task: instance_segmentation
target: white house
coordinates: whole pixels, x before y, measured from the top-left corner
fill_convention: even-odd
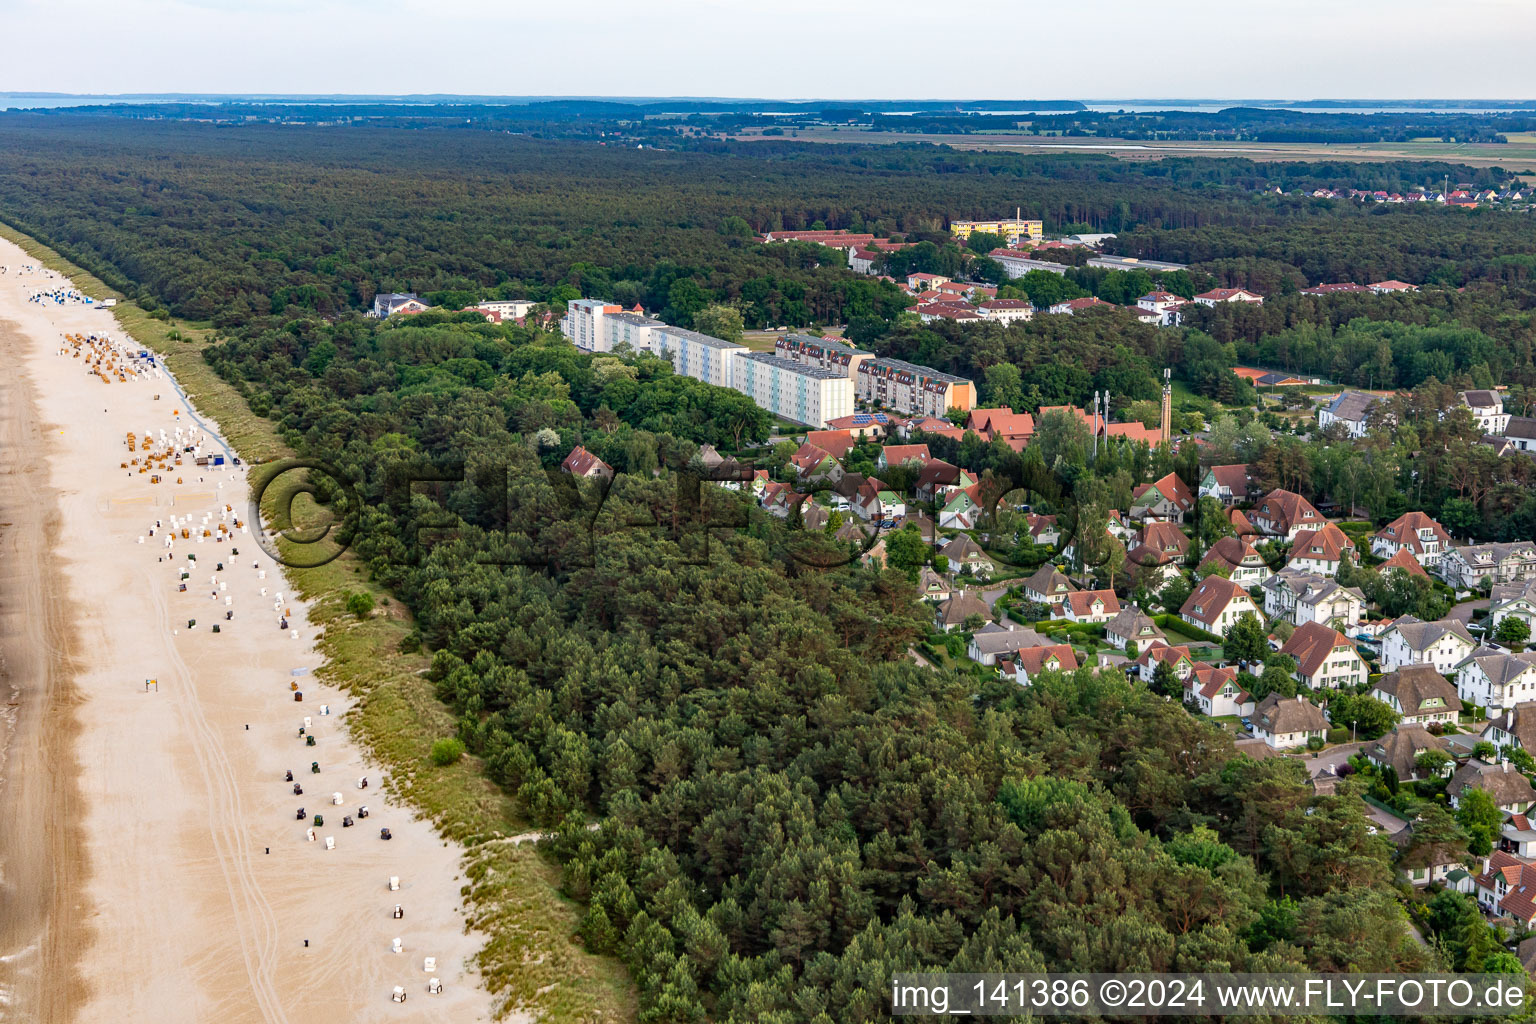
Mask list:
[[[1257,704],[1252,716],[1254,735],[1273,749],[1287,749],[1306,745],[1312,737],[1325,738],[1329,727],[1329,722],[1318,707],[1299,695],[1293,698],[1285,698],[1273,693]]]
[[[1220,636],[1245,613],[1258,614],[1258,610],[1246,592],[1237,584],[1220,576],[1212,575],[1204,578],[1196,586],[1180,610],[1180,617],[1194,626]]]
[[[1384,559],[1390,558],[1399,551],[1405,550],[1426,568],[1435,568],[1452,545],[1450,536],[1439,523],[1421,511],[1412,511],[1402,515],[1375,533],[1371,541],[1371,554]]]
[[[1367,432],[1370,409],[1381,400],[1376,396],[1345,390],[1331,402],[1318,410],[1319,429],[1325,429],[1336,423],[1341,424],[1351,438],[1362,438]]]
[[[1536,636],[1536,581],[1525,581],[1508,584],[1497,584],[1493,586],[1487,623],[1490,630],[1496,630],[1500,622],[1507,617],[1519,618],[1528,624]]]
[[[1150,617],[1137,606],[1123,606],[1119,614],[1106,624],[1106,643],[1123,649],[1131,642],[1137,643],[1138,651],[1145,651],[1154,641],[1166,643],[1166,636]]]
[[[1023,592],[1026,599],[1034,603],[1056,605],[1066,600],[1067,596],[1079,589],[1071,582],[1069,578],[1060,572],[1055,565],[1045,564],[1023,582]]]
[[[1441,576],[1450,585],[1466,589],[1480,589],[1485,579],[1494,584],[1519,582],[1536,579],[1536,543],[1527,540],[1508,543],[1493,543],[1453,548],[1446,553],[1439,566]]]
[[[1177,295],[1163,291],[1155,290],[1137,298],[1137,309],[1156,316],[1156,322],[1163,326],[1178,326],[1182,320],[1181,309],[1189,303]]]
[[[421,312],[430,308],[413,293],[382,293],[375,296],[372,309],[372,316],[382,319],[402,312]]]
[[[1486,707],[1490,716],[1521,703],[1536,701],[1536,652],[1514,655],[1497,647],[1481,647],[1456,666],[1454,677],[1459,698],[1477,706]]]
[[[1255,699],[1240,685],[1238,669],[1232,667],[1216,668],[1204,662],[1195,664],[1193,671],[1184,682],[1185,699],[1197,705],[1204,714],[1214,717],[1251,715],[1255,709]]]
[[[1387,704],[1400,714],[1404,723],[1427,725],[1432,722],[1456,723],[1461,709],[1459,693],[1433,666],[1425,664],[1405,666],[1381,676],[1374,685],[1371,696]]]
[[[1293,658],[1297,666],[1294,676],[1301,683],[1314,690],[1335,689],[1345,686],[1354,687],[1368,678],[1367,668],[1356,647],[1341,633],[1329,626],[1316,622],[1307,622],[1296,629],[1282,647],[1281,652]]]
[[[1072,672],[1079,667],[1074,650],[1069,644],[1058,644],[1022,649],[1011,657],[999,661],[999,671],[1003,678],[1010,679],[1022,686],[1031,685],[1034,678],[1043,672]]]
[[[1502,396],[1495,390],[1473,390],[1460,392],[1458,396],[1464,406],[1469,409],[1475,422],[1485,435],[1502,435],[1508,426],[1510,415],[1504,411]]]
[[[1226,571],[1230,579],[1246,589],[1261,585],[1274,574],[1262,557],[1245,537],[1229,536],[1218,540],[1208,551],[1199,568],[1202,573],[1211,571],[1212,567],[1219,567]]]
[[[1529,780],[1506,760],[1492,764],[1473,758],[1455,772],[1446,787],[1446,792],[1453,808],[1459,808],[1460,799],[1468,789],[1478,789],[1488,793],[1500,810],[1510,814],[1524,814],[1536,798],[1536,793]]]
[[[1313,505],[1299,494],[1284,489],[1276,489],[1263,497],[1248,514],[1248,519],[1255,529],[1290,540],[1302,529],[1317,529],[1326,521]]]
[[[1519,748],[1536,754],[1536,703],[1526,703],[1511,704],[1500,715],[1491,718],[1480,738],[1491,742],[1502,753],[1508,748]]]
[[[1336,576],[1346,551],[1354,561],[1358,561],[1358,553],[1352,540],[1334,523],[1324,523],[1319,528],[1299,530],[1293,540],[1287,568],[1329,576]]]
[[[1053,606],[1051,616],[1073,622],[1088,623],[1106,623],[1119,614],[1121,609],[1118,599],[1113,590],[1089,590],[1070,592],[1061,603]]]
[[[1470,655],[1477,645],[1459,620],[1450,619],[1427,623],[1412,616],[1403,616],[1392,623],[1381,636],[1382,650],[1380,662],[1383,672],[1391,672],[1408,665],[1430,664],[1441,674],[1449,675]]]
[[[1358,621],[1364,612],[1365,600],[1359,588],[1344,588],[1333,579],[1287,568],[1261,583],[1265,613],[1268,617],[1284,619],[1298,626],[1311,622],[1326,624],[1338,623],[1348,626]]]
[[[1237,288],[1219,288],[1195,295],[1193,301],[1199,304],[1212,307],[1222,302],[1245,302],[1260,305],[1264,302],[1263,296],[1245,289]]]

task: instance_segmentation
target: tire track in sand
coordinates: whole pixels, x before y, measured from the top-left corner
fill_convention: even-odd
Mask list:
[[[193,740],[192,748],[209,794],[209,829],[229,891],[253,995],[268,1024],[289,1024],[273,979],[273,965],[278,953],[277,920],[248,866],[251,848],[244,831],[245,817],[240,804],[238,782],[218,736],[206,721],[190,670],[168,634],[163,634],[162,647],[186,696],[174,703]],[[161,587],[150,587],[161,631],[170,629],[169,609]]]

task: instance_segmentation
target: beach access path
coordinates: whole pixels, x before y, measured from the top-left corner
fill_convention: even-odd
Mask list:
[[[108,312],[87,305],[30,302],[48,272],[17,273],[34,259],[0,239],[0,332],[9,392],[32,403],[11,432],[27,442],[0,450],[0,474],[31,473],[34,525],[0,534],[5,554],[39,567],[33,575],[0,574],[0,624],[46,677],[17,680],[9,737],[41,739],[16,750],[48,755],[27,765],[30,796],[11,777],[0,777],[0,806],[32,817],[7,821],[0,842],[0,875],[9,904],[19,879],[41,888],[29,918],[42,918],[32,939],[0,929],[1,1018],[95,1022],[304,1022],[488,1020],[491,1005],[471,967],[482,937],[465,931],[460,895],[460,851],[380,789],[384,773],[365,761],[345,729],[348,697],[303,672],[320,664],[303,606],[250,534],[195,540],[204,516],[209,529],[247,514],[244,468],[196,468],[189,456],[157,486],[131,464],[125,436],[196,431],[192,411],[160,370],[104,381],[67,352],[66,334],[104,334],[128,342]],[[192,537],[162,546],[170,517],[193,523]],[[340,820],[366,802],[371,816],[344,830]],[[20,868],[64,857],[32,880]],[[314,843],[305,839],[315,812],[326,817]],[[45,1016],[38,1000],[57,985],[60,993]],[[426,994],[430,977],[442,979],[443,995]],[[202,437],[204,453],[222,452],[217,439]],[[313,748],[298,732],[310,715]],[[403,1005],[389,999],[397,984],[408,993]],[[297,639],[277,625],[284,611]],[[304,787],[295,797],[286,770]]]

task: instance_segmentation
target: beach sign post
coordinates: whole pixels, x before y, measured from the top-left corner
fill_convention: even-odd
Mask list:
[[[150,692],[153,687],[154,692],[158,692],[158,679],[147,679],[145,681],[145,692]]]

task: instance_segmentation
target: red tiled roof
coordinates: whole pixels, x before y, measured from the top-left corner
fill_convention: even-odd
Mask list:
[[[807,431],[806,443],[820,448],[837,459],[843,458],[856,443],[851,431],[843,429]]]
[[[888,445],[883,448],[883,455],[887,465],[898,466],[910,460],[917,460],[927,463],[931,458],[927,444],[910,444],[908,445]]]
[[[1354,552],[1355,546],[1348,536],[1336,524],[1328,523],[1317,529],[1303,529],[1296,534],[1290,549],[1291,560],[1310,559],[1329,561],[1339,561],[1345,549]]]
[[[1054,645],[1022,649],[1017,652],[1014,659],[1015,663],[1024,669],[1026,675],[1033,676],[1043,670],[1050,659],[1055,658],[1059,663],[1059,671],[1075,671],[1079,666],[1073,649],[1069,644]]]
[[[1211,575],[1202,579],[1181,608],[1179,612],[1205,624],[1213,624],[1232,601],[1240,598],[1248,599],[1245,591],[1235,583],[1218,575]],[[1197,606],[1202,610],[1196,611]]]
[[[577,476],[585,477],[591,475],[595,470],[611,476],[613,472],[612,468],[583,447],[578,445],[571,452],[562,463],[561,469]]]
[[[1296,628],[1291,636],[1281,648],[1281,652],[1294,658],[1302,675],[1310,679],[1322,666],[1335,647],[1348,646],[1358,654],[1352,643],[1342,633],[1322,623],[1311,621]]]
[[[1411,575],[1416,575],[1428,578],[1428,574],[1419,561],[1405,548],[1400,548],[1396,553],[1377,567],[1377,571],[1382,574],[1392,569],[1403,569]]]

